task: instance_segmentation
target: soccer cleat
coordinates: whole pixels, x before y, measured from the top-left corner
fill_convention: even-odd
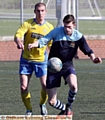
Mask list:
[[[73,115],[73,111],[72,113],[71,108],[66,106],[66,110],[65,111],[61,111],[58,115]]]
[[[62,110],[58,115],[64,115],[65,111]]]
[[[31,112],[33,111],[27,110],[25,115],[28,117],[29,117],[34,114]]]
[[[41,104],[43,105],[40,105],[41,113],[41,115],[47,115],[48,114],[47,109],[45,104]]]

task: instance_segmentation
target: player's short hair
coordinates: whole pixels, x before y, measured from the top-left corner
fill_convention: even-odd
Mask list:
[[[35,10],[38,8],[36,7],[45,6],[45,10],[46,9],[46,5],[44,3],[40,2],[36,4],[35,5]]]
[[[75,24],[75,19],[73,15],[69,14],[65,16],[63,20],[63,23],[68,23],[73,22],[71,23]]]

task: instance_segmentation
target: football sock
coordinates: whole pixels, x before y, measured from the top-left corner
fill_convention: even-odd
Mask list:
[[[61,103],[60,100],[57,100],[55,105],[51,105],[50,103],[51,106],[59,110],[65,111],[64,110],[66,109],[66,105]]]
[[[22,100],[27,110],[33,111],[32,110],[31,101],[30,100],[31,96],[30,93],[23,93],[25,94],[21,94]]]
[[[74,91],[69,90],[68,95],[68,101],[67,106],[73,107],[72,106],[73,101],[74,103],[75,97],[77,92],[72,92]]]
[[[47,102],[48,98],[48,96],[46,92],[45,91],[44,92],[42,88],[41,92],[40,101],[40,105],[45,104]]]

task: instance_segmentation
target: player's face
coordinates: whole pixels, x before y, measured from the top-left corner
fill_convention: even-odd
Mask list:
[[[71,21],[70,23],[64,23],[64,28],[65,32],[67,35],[71,35],[74,27],[74,25]]]
[[[45,19],[46,11],[46,9],[44,5],[42,6],[40,6],[35,9],[37,10],[34,10],[34,11],[36,15],[37,22],[42,21]]]

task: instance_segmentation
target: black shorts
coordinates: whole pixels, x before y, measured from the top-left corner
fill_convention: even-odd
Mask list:
[[[67,77],[71,74],[75,74],[76,76],[76,72],[73,66],[71,66],[66,70],[61,70],[60,72],[56,73],[52,73],[48,71],[46,84],[46,88],[49,89],[57,87],[60,87],[61,83],[61,77],[65,78],[64,79],[65,81]]]

